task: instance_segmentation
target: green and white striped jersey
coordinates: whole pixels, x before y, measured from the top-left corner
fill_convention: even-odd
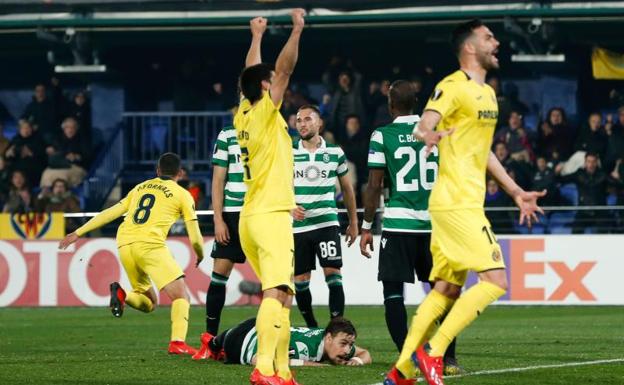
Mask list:
[[[348,171],[346,160],[343,150],[338,146],[327,143],[321,137],[321,145],[313,153],[304,148],[301,139],[293,143],[294,163],[294,183],[296,204],[306,209],[304,221],[293,221],[293,233],[300,233],[326,227],[339,225],[335,198],[337,177],[345,175]]]
[[[223,208],[224,212],[240,212],[242,207],[244,198],[247,188],[243,181],[243,174],[244,170],[241,161],[241,150],[236,138],[236,132],[233,126],[229,126],[223,128],[218,135],[213,152],[212,164],[221,167],[227,168],[227,174],[225,187]]]
[[[426,148],[422,142],[418,142],[411,136],[414,126],[421,120],[418,115],[396,117],[393,123],[375,130],[371,136],[368,160],[368,167],[372,169],[376,168],[385,170],[390,183],[389,189],[390,195],[384,209],[383,222],[383,230],[394,232],[431,232],[431,224],[428,209],[428,202],[430,194],[438,173],[438,148],[434,147],[429,157],[425,158]]]
[[[289,359],[299,359],[305,361],[322,362],[324,353],[324,329],[320,328],[290,327]],[[257,332],[255,327],[246,334],[241,351],[240,363],[250,365],[253,357],[257,352]],[[347,358],[348,360],[355,354],[355,346],[354,344]]]

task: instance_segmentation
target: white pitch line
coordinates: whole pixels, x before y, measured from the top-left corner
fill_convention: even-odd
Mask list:
[[[447,376],[444,378],[451,379],[473,376],[486,375],[520,372],[543,369],[568,367],[583,366],[606,364],[624,362],[624,358],[619,358],[617,359],[610,359],[569,363],[545,365],[534,366],[515,368],[511,368],[479,371],[455,376]],[[418,378],[417,382],[423,382],[424,378]],[[383,385],[383,383],[377,383],[371,385]]]

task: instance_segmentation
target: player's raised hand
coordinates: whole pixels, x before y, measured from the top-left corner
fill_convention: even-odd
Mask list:
[[[266,30],[268,22],[266,18],[262,17],[257,17],[251,20],[250,21],[250,27],[252,35],[255,35],[262,36]]]
[[[300,221],[304,219],[305,219],[305,209],[301,206],[297,206],[296,208],[291,211],[291,215],[292,215],[295,221]]]
[[[71,234],[66,235],[64,239],[59,243],[59,248],[60,250],[64,250],[69,246],[74,243],[79,239],[79,237],[75,232],[69,233]]]
[[[352,246],[352,245],[355,241],[357,239],[358,233],[358,223],[353,223],[355,224],[351,224],[347,227],[345,236],[345,240],[347,243],[348,247]]]
[[[305,24],[305,20],[304,18],[306,13],[304,9],[300,8],[296,8],[291,11],[291,16],[292,22],[294,29],[297,29],[302,30]]]
[[[224,219],[219,219],[215,218],[214,222],[215,226],[215,240],[219,243],[223,245],[227,245],[229,243],[230,239],[229,230],[226,224],[223,220]]]
[[[542,208],[537,205],[537,200],[545,196],[548,190],[543,190],[539,192],[533,191],[527,192],[522,190],[513,195],[514,201],[520,210],[520,215],[519,224],[522,225],[526,222],[528,227],[531,227],[532,223],[540,222],[538,217],[536,213],[545,214]]]
[[[363,256],[370,259],[371,257],[371,252],[373,252],[374,251],[373,240],[372,232],[369,230],[365,230],[363,229],[360,236],[360,251]],[[367,249],[370,248],[370,251]]]

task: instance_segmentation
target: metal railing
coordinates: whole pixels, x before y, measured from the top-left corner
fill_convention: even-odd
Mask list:
[[[83,192],[86,202],[86,208],[89,209],[99,208],[104,204],[111,190],[114,186],[122,171],[124,166],[123,153],[123,139],[122,127],[120,126],[115,131],[100,153],[99,157],[95,161],[92,170],[83,183]]]
[[[539,215],[540,221],[531,227],[524,225],[519,225],[518,221],[519,213],[517,207],[489,207],[485,208],[486,215],[489,219],[496,234],[571,234],[624,233],[624,206],[554,206],[545,208],[545,215]],[[205,218],[200,219],[200,224],[205,235],[213,234],[212,220],[213,210],[198,210],[196,214]],[[65,214],[65,218],[83,218],[95,216],[98,212],[86,212],[84,213],[71,213]],[[343,231],[347,224],[346,209],[338,209],[339,217]],[[381,215],[378,215],[373,230],[378,234],[381,230]],[[363,209],[358,209],[358,214],[361,224]],[[378,214],[382,213],[384,209],[379,209]],[[109,234],[114,234],[112,227]]]
[[[125,164],[129,166],[148,166],[152,167],[163,152],[171,151],[177,153],[187,167],[197,170],[209,169],[214,143],[219,132],[222,128],[232,123],[232,114],[228,112],[127,112],[123,114],[124,136],[125,140],[124,157]]]

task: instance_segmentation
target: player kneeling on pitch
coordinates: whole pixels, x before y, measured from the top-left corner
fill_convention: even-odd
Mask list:
[[[368,351],[355,345],[357,333],[352,323],[347,319],[340,317],[334,317],[325,328],[290,327],[289,366],[322,366],[326,363],[337,365],[358,366],[372,363],[372,358]],[[211,340],[208,346],[210,359],[222,360],[227,364],[255,365],[257,350],[257,333],[255,328],[256,318],[251,318],[230,329],[226,330]]]
[[[59,249],[65,249],[78,240],[81,236],[106,224],[126,214],[124,221],[119,227],[116,237],[120,259],[133,290],[126,293],[116,281],[110,285],[111,300],[110,305],[114,317],[122,317],[125,304],[146,313],[153,311],[157,301],[157,294],[152,287],[152,282],[171,299],[171,340],[168,351],[171,354],[195,354],[196,350],[185,343],[188,325],[190,303],[184,278],[184,273],[167,248],[165,240],[172,225],[182,216],[185,222],[188,235],[192,246],[197,256],[196,267],[203,258],[203,240],[199,227],[192,195],[177,183],[181,169],[181,160],[175,153],[165,153],[158,160],[157,177],[139,184],[130,191],[127,196],[118,203],[95,216],[75,232],[68,235],[60,242]]]

